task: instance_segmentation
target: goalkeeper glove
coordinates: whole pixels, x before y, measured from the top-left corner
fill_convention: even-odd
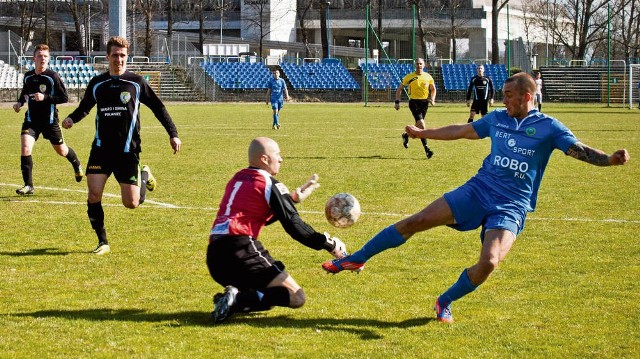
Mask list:
[[[342,258],[347,255],[347,251],[346,246],[339,238],[330,236],[330,233],[324,232],[327,240],[325,248],[336,258]],[[328,248],[332,248],[331,250]]]
[[[321,185],[317,182],[319,178],[318,174],[313,174],[305,184],[300,187],[296,188],[294,192],[291,195],[292,200],[297,203],[299,203],[306,199],[312,192]]]

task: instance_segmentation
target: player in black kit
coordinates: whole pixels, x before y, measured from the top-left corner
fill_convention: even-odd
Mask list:
[[[67,158],[73,167],[76,181],[80,182],[84,176],[81,165],[74,150],[66,145],[59,125],[57,104],[68,102],[68,95],[65,87],[58,74],[52,70],[48,68],[50,53],[48,45],[40,44],[35,47],[33,57],[35,68],[25,74],[23,88],[17,101],[13,106],[14,112],[19,112],[21,107],[27,102],[28,107],[21,130],[21,171],[24,182],[24,186],[15,191],[20,195],[30,195],[34,193],[32,170],[33,168],[32,149],[41,133],[45,139],[50,141],[56,153]]]
[[[111,37],[107,44],[107,56],[109,64],[109,71],[96,76],[89,81],[84,97],[77,108],[62,122],[63,128],[70,128],[88,114],[93,107],[97,104],[96,131],[87,166],[88,200],[88,214],[90,222],[98,237],[98,247],[92,252],[99,255],[111,252],[104,226],[104,213],[101,202],[103,191],[108,177],[113,173],[120,186],[123,205],[128,208],[136,208],[145,200],[146,190],[153,191],[157,183],[146,165],[140,169],[139,155],[140,151],[140,103],[144,104],[150,108],[170,136],[170,144],[175,154],[180,150],[181,144],[176,127],[162,102],[142,77],[126,70],[129,44],[127,40],[121,37]]]
[[[472,77],[466,94],[466,103],[468,107],[471,106],[468,122],[469,123],[473,122],[476,114],[479,113],[483,116],[488,113],[488,105],[493,105],[494,87],[492,81],[489,77],[484,76],[484,65],[478,65],[477,70],[477,75]],[[471,96],[473,93],[473,101],[471,104]]]

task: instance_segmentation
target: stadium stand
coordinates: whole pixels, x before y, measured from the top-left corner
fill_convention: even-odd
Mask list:
[[[217,84],[223,89],[266,89],[267,83],[271,76],[269,69],[264,63],[260,62],[250,63],[252,62],[201,62],[200,65],[203,69],[214,81]]]
[[[300,65],[289,62],[282,62],[280,65],[284,74],[291,84],[294,89],[326,89],[349,90],[356,90],[361,89],[359,85],[341,62],[337,61],[327,61],[323,62],[307,62]]]
[[[22,88],[22,84],[24,75],[18,72],[14,67],[7,64],[0,60],[0,89],[17,89]]]
[[[472,76],[476,75],[477,71],[477,64],[443,64],[442,67],[443,82],[446,90],[465,90],[468,88],[469,82]],[[495,91],[501,90],[507,77],[507,72],[505,64],[485,64],[485,75],[491,78],[494,84]]]
[[[84,60],[51,60],[49,64],[50,69],[58,73],[65,85],[69,89],[81,89],[85,88],[92,77],[100,73],[99,71],[95,69],[93,65],[84,63]],[[32,60],[26,60],[23,64],[27,71],[34,69],[35,66]],[[19,83],[19,88],[22,88],[22,80]]]
[[[370,85],[372,90],[380,90],[397,89],[403,77],[414,70],[414,65],[410,63],[368,63],[368,65],[362,64],[360,66]]]

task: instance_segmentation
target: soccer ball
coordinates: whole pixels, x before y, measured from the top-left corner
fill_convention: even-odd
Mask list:
[[[361,213],[360,205],[357,199],[352,195],[348,193],[337,193],[327,200],[325,207],[325,215],[329,223],[334,226],[340,228],[345,228],[354,224],[358,219]]]

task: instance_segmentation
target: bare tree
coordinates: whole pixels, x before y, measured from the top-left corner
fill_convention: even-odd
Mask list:
[[[415,5],[416,10],[417,26],[419,45],[418,53],[424,54],[425,59],[429,64],[429,60],[426,47],[427,43],[427,32],[424,25],[423,19],[425,18],[424,11],[424,4],[427,0],[409,0],[408,5],[409,9],[410,8]]]
[[[556,40],[568,50],[572,58],[576,60],[584,60],[586,56],[589,45],[602,40],[603,30],[606,30],[607,22],[607,8],[608,0],[569,0],[565,2],[554,4],[557,9],[558,16],[553,29]]]
[[[167,21],[167,37],[169,41],[171,41],[173,30],[173,21],[174,23],[173,16],[173,0],[166,0]]]
[[[525,45],[527,53],[530,58],[534,52],[534,43],[532,39],[533,34],[532,33],[538,23],[536,23],[536,19],[539,17],[533,16],[533,9],[538,5],[534,3],[530,3],[522,2],[522,12],[524,29],[525,37]]]
[[[75,0],[65,0],[71,13],[74,25],[76,31],[75,36],[76,40],[76,44],[80,55],[86,56],[86,49],[84,45],[85,43],[83,33],[84,35],[83,27],[84,27],[82,19],[85,18],[86,10],[86,1],[81,4]]]
[[[499,40],[498,27],[498,20],[500,11],[509,3],[509,0],[492,0],[492,11],[491,15],[492,21],[492,26],[491,30],[492,34],[491,43],[492,52],[491,57],[492,64],[496,64],[500,63],[499,49],[498,38]]]
[[[37,12],[37,2],[34,0],[30,1],[16,1],[19,10],[20,18],[20,36],[24,39],[32,39],[32,35],[37,25],[38,21],[35,15]],[[25,53],[30,42],[26,41],[23,44],[22,52]]]
[[[298,24],[300,29],[301,40],[305,47],[305,57],[311,57],[311,52],[309,46],[309,42],[308,33],[306,25],[307,21],[306,20],[310,10],[315,1],[316,0],[303,0],[298,2],[297,13]]]
[[[457,59],[457,40],[463,33],[462,29],[464,24],[465,24],[469,21],[458,15],[458,10],[466,4],[466,0],[444,0],[441,10],[447,15],[449,28],[448,35],[450,40],[451,48],[451,60],[455,63]]]
[[[289,15],[290,11],[294,12],[296,8],[286,9],[281,13],[278,12],[276,16],[283,15],[279,18],[272,18],[274,14],[271,13],[271,8],[281,10],[285,8],[287,4],[285,2],[278,0],[252,0],[244,0],[245,6],[249,6],[251,9],[243,20],[247,22],[249,27],[254,30],[259,42],[259,56],[263,56],[263,45],[264,39],[270,35],[277,26],[278,22],[284,19],[285,16]],[[323,31],[325,38],[327,34]]]
[[[198,12],[199,34],[199,49],[203,54],[204,50],[204,21],[205,17],[204,14],[204,10],[205,0],[198,0]]]
[[[143,15],[145,23],[144,44],[143,52],[145,57],[150,57],[151,55],[152,46],[151,21],[155,11],[159,8],[159,3],[156,2],[156,0],[137,0],[140,10]]]
[[[640,0],[617,0],[615,3],[616,8],[620,10],[612,20],[612,23],[615,28],[612,32],[614,33],[613,40],[616,43],[622,48],[624,59],[634,58],[638,56],[640,41]]]
[[[320,11],[321,43],[323,58],[328,57],[329,51],[329,43],[327,27],[327,9],[329,5],[328,0],[318,0],[320,3]]]
[[[236,6],[235,5],[232,1],[228,0],[211,0],[213,1],[212,5],[212,9],[218,12],[220,12],[220,40],[222,44],[223,28],[223,16],[224,12],[234,8]]]

